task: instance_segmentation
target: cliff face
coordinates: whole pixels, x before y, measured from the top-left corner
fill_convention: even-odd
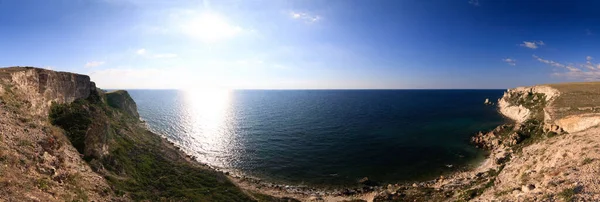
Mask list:
[[[378,194],[375,201],[600,201],[600,181],[597,177],[599,173],[600,161],[600,97],[600,83],[571,83],[517,88],[507,90],[498,103],[499,112],[514,121],[503,125],[491,131],[478,133],[471,139],[475,145],[488,151],[487,159],[475,169],[446,176],[441,176],[434,180],[401,187],[388,186],[388,190]]]
[[[534,86],[532,87],[519,87],[514,89],[510,89],[505,92],[503,97],[498,102],[499,110],[501,114],[519,123],[523,122],[537,115],[542,116],[545,121],[551,120],[551,118],[546,111],[546,107],[550,105],[561,93],[557,90],[548,86]]]
[[[5,74],[4,78],[5,82],[14,85],[17,91],[21,93],[23,98],[28,101],[31,105],[30,109],[33,114],[40,115],[46,115],[52,102],[63,103],[69,103],[80,98],[86,98],[90,95],[90,91],[96,88],[94,83],[90,81],[90,76],[62,72],[58,72],[37,68],[15,67],[0,70],[0,74]]]
[[[80,157],[80,153],[74,148],[62,130],[50,124],[47,118],[51,102],[68,103],[80,98],[87,98],[95,87],[87,76],[52,71],[40,69],[15,67],[0,69],[0,123],[0,200],[17,201],[86,201],[90,200],[99,201],[118,201],[122,199],[115,196],[104,177],[93,171],[89,165]]]
[[[570,201],[574,200],[593,201],[600,201],[600,181],[596,179],[598,173],[596,168],[600,165],[600,128],[600,117],[596,107],[600,108],[600,83],[568,83],[528,87],[522,87],[508,90],[500,101],[499,111],[516,122],[513,132],[526,135],[520,143],[507,145],[511,152],[510,159],[505,163],[494,184],[481,195],[477,200],[486,201],[496,200],[503,201],[552,201],[557,200]],[[477,136],[486,140],[482,141],[497,149],[499,144],[488,144],[494,141],[501,142],[506,139],[496,133]]]
[[[253,201],[224,175],[194,161],[163,138],[149,131],[140,124],[136,104],[126,91],[105,94],[96,88],[88,76],[34,68],[14,67],[0,69],[0,200],[17,201],[205,201]]]
[[[539,118],[549,125],[555,125],[567,132],[580,132],[600,125],[600,96],[600,92],[596,89],[600,84],[596,83],[570,83],[568,84],[558,84],[528,87],[521,87],[513,89],[509,89],[499,101],[499,111],[505,116],[519,123],[521,123],[532,118]]]
[[[117,90],[119,91],[110,92],[106,93],[106,99],[109,106],[119,109],[125,112],[134,117],[139,118],[139,114],[138,113],[136,104],[127,91],[121,90]]]

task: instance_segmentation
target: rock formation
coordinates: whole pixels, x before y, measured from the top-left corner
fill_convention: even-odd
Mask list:
[[[105,93],[97,88],[88,76],[27,67],[0,68],[0,155],[0,201],[234,201],[296,201],[280,191],[277,198],[255,192],[266,193],[263,186],[242,191],[224,175],[196,162],[164,139],[142,127],[135,103],[125,90]],[[600,101],[600,83],[569,83],[509,89],[498,102],[499,112],[515,122],[502,125],[491,131],[476,134],[471,140],[476,146],[488,151],[488,158],[475,169],[439,177],[430,181],[380,186],[365,177],[359,181],[365,187],[301,198],[307,201],[313,200],[340,201],[367,196],[376,201],[600,201],[600,182],[598,178],[600,163]]]
[[[476,146],[489,152],[487,160],[473,170],[456,173],[450,176],[441,176],[435,180],[396,187],[395,186],[377,195],[374,201],[578,201],[600,201],[600,183],[597,179],[597,169],[600,165],[600,114],[600,101],[600,83],[568,83],[508,89],[498,103],[499,112],[513,121],[502,125],[491,131],[478,133],[470,139]]]
[[[115,91],[106,93],[106,97],[108,105],[115,108],[119,109],[125,112],[134,117],[139,118],[139,113],[138,115],[137,107],[134,101],[130,96],[128,92],[123,90],[117,90],[119,91]]]
[[[164,139],[141,126],[135,103],[126,91],[119,91],[105,94],[95,86],[88,76],[29,67],[0,68],[0,131],[0,201],[254,201],[255,197],[248,193],[243,192],[224,175],[197,162]],[[278,199],[265,196],[261,198]]]
[[[63,103],[68,103],[80,98],[87,98],[92,90],[96,88],[95,83],[91,82],[89,76],[71,73],[50,71],[43,69],[28,67],[15,67],[11,68],[5,68],[0,70],[0,74],[4,74],[3,78],[3,82],[13,85],[30,106],[29,110],[34,114],[39,115],[46,115],[52,102]]]

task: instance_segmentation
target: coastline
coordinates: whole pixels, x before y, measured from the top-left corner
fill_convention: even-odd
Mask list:
[[[276,183],[256,177],[245,175],[241,172],[217,168],[200,161],[193,155],[188,154],[182,147],[175,142],[171,141],[166,135],[158,133],[151,128],[144,119],[140,117],[140,123],[144,128],[160,137],[164,140],[167,146],[179,151],[186,160],[196,165],[222,173],[237,186],[251,195],[260,194],[287,199],[294,199],[302,201],[335,201],[356,200],[373,201],[379,196],[387,194],[394,194],[396,190],[402,190],[417,189],[435,187],[439,189],[445,185],[443,182],[462,181],[469,179],[478,174],[494,168],[494,159],[493,152],[482,148],[485,157],[476,164],[472,166],[463,167],[452,171],[448,171],[445,175],[441,175],[430,180],[417,180],[410,182],[400,182],[392,184],[385,184],[374,186],[368,186],[357,182],[356,186],[344,185],[327,188],[317,186],[305,185],[293,185],[282,183]],[[453,186],[459,187],[467,182],[460,182]],[[472,147],[479,148],[476,144],[471,143]],[[495,128],[503,127],[506,124],[501,124]],[[476,133],[470,137],[477,137]]]

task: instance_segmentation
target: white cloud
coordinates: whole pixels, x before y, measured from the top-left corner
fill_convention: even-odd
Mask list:
[[[512,66],[515,66],[516,65],[516,61],[515,59],[507,58],[505,59],[503,59],[503,61]]]
[[[307,23],[314,23],[319,21],[323,18],[321,16],[317,15],[310,14],[305,12],[301,12],[291,11],[289,14],[292,19],[299,20],[303,21]]]
[[[570,65],[565,67],[571,72],[581,72],[581,70],[572,66],[570,66]]]
[[[586,57],[586,63],[584,64],[582,64],[579,66],[587,68],[591,70],[594,70],[599,69],[600,71],[600,64],[596,64],[592,63],[593,57],[589,56]]]
[[[532,56],[540,62],[548,64],[555,67],[560,67],[562,68],[567,67],[565,65],[554,61],[548,60],[546,60],[535,55]]]
[[[160,53],[152,54],[152,51],[150,51],[146,49],[140,49],[136,51],[136,54],[146,58],[174,58],[178,57],[178,55],[173,53]]]
[[[475,6],[479,6],[480,4],[479,5],[479,0],[469,0],[468,3]]]
[[[135,52],[139,55],[144,55],[146,53],[146,49],[142,49],[144,48],[138,50]]]
[[[536,49],[540,46],[544,46],[546,44],[542,41],[533,41],[529,42],[527,41],[523,41],[523,43],[519,46],[526,47],[532,49]]]
[[[127,67],[123,67],[119,68],[111,68],[92,72],[89,74],[91,78],[100,88],[111,89],[129,88],[136,89],[171,89],[182,88],[189,85],[192,85],[191,81],[193,81],[188,74],[182,74],[179,72],[189,72],[189,69],[173,68],[148,68],[142,69]]]
[[[85,65],[86,69],[87,68],[97,67],[102,65],[106,63],[103,61],[90,61],[92,62],[87,62]]]
[[[600,64],[596,64],[592,62],[593,58],[594,57],[588,56],[585,58],[586,60],[585,64],[579,64],[579,66],[583,68],[577,68],[572,64],[567,65],[552,61],[541,58],[535,55],[533,55],[534,58],[543,63],[548,64],[555,67],[564,68],[563,71],[554,73],[553,76],[565,77],[570,79],[590,81],[596,80],[600,80]]]
[[[523,43],[518,45],[532,49],[536,49],[540,47],[540,46],[547,45],[542,41],[523,41]]]

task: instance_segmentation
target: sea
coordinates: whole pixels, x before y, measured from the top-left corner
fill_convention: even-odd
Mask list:
[[[187,90],[128,90],[138,106],[139,114],[153,132],[166,137],[201,162],[221,170],[234,172],[280,184],[333,187],[354,186],[363,176],[380,183],[406,183],[432,179],[451,172],[472,168],[481,163],[486,153],[469,144],[469,138],[479,131],[490,130],[506,121],[497,111],[496,106],[483,104],[485,99],[496,100],[502,96],[504,90],[246,90],[192,89]]]

